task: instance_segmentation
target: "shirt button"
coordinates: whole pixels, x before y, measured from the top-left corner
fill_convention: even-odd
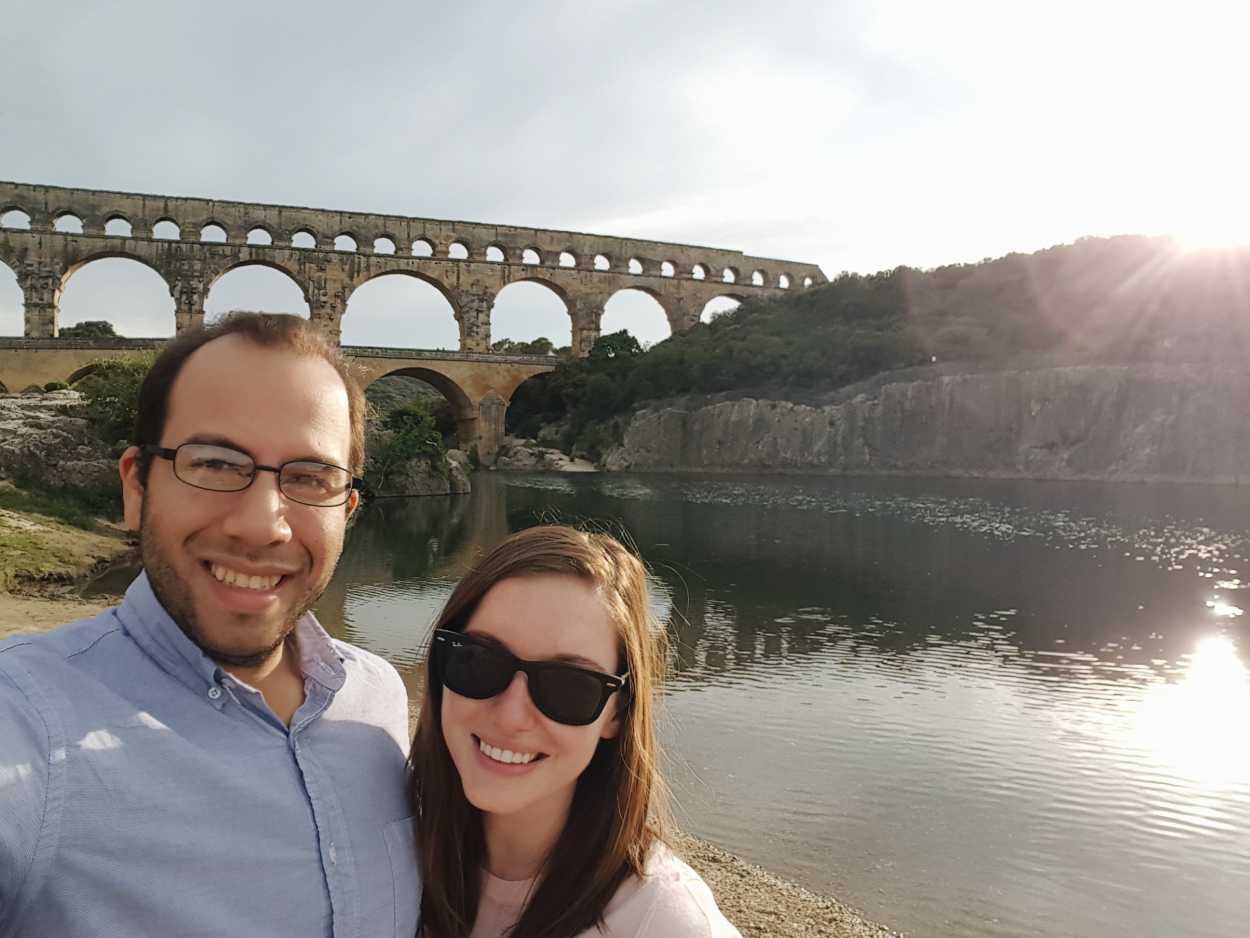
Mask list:
[[[222,693],[221,689],[216,686],[211,686],[208,691],[208,696],[210,700],[217,700],[221,697]]]
[[[337,864],[337,858],[336,849],[334,845],[330,844],[328,848],[328,854],[331,864]]]

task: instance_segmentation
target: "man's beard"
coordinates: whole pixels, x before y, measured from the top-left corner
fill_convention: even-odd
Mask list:
[[[281,624],[275,637],[261,648],[244,652],[219,648],[212,644],[198,620],[189,586],[165,556],[167,548],[159,542],[145,498],[141,508],[140,529],[141,559],[156,598],[184,634],[207,656],[220,664],[244,668],[253,668],[266,663],[294,631],[299,619],[312,608],[324,588],[306,596],[292,608]]]

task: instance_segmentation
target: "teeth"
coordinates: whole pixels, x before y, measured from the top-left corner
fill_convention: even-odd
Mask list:
[[[506,764],[527,764],[531,762],[538,756],[534,753],[520,753],[498,748],[488,744],[483,740],[479,740],[479,749],[492,760]]]
[[[281,575],[273,576],[250,576],[214,563],[210,566],[212,574],[218,581],[241,588],[256,590],[266,590],[274,588],[281,579]]]

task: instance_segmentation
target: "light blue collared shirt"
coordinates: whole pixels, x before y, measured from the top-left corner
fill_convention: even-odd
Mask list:
[[[288,728],[270,710],[260,693],[232,677],[199,650],[166,614],[143,574],[130,587],[121,606],[54,631],[0,641],[0,938],[198,938],[291,936],[295,938],[413,937],[417,929],[420,885],[403,769],[408,744],[406,692],[394,668],[376,656],[329,637],[310,613],[296,627],[307,696]]]

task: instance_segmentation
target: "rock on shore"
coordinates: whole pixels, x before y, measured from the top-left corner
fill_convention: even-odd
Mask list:
[[[540,445],[534,441],[510,436],[505,438],[498,452],[495,468],[502,470],[531,471],[590,472],[596,471],[594,464],[587,460],[569,456],[557,449]]]
[[[1250,474],[1250,372],[1190,365],[1080,366],[954,375],[887,383],[840,403],[818,406],[746,398],[690,408],[662,407],[639,411],[627,426],[623,444],[606,455],[604,468],[817,472],[839,474],[961,475],[983,477],[1237,483]]]
[[[117,460],[85,419],[66,413],[82,399],[75,390],[61,390],[36,394],[0,394],[0,478],[19,480],[37,480],[42,488],[108,489],[118,485]]]

